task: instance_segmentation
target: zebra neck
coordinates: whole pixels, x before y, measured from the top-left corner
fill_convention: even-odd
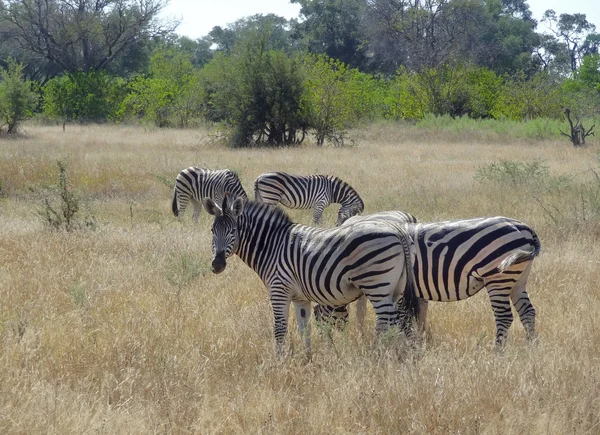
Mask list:
[[[332,190],[333,202],[341,204],[342,207],[346,207],[361,203],[363,202],[358,195],[351,186],[346,183],[339,180],[334,180],[338,183],[337,187],[336,185],[332,186]]]
[[[238,230],[239,242],[236,254],[265,281],[272,267],[279,258],[280,248],[289,236],[292,225],[289,221],[284,222],[276,218],[278,216],[271,216],[266,219],[260,219],[242,214],[238,221]]]

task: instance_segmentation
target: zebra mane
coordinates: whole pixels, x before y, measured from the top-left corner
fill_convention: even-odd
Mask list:
[[[230,169],[227,169],[231,175],[234,179],[241,183],[240,179],[239,178],[239,174],[237,172]]]
[[[261,203],[248,199],[241,214],[250,217],[261,215],[261,219],[267,219],[277,223],[286,224],[295,224],[284,210],[274,205]]]

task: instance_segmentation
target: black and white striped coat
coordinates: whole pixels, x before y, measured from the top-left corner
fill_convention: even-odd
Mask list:
[[[181,171],[178,175],[176,179],[172,204],[172,210],[175,216],[180,216],[185,210],[190,201],[194,207],[193,219],[197,222],[202,206],[202,200],[208,197],[220,204],[222,202],[225,193],[229,193],[233,198],[242,198],[247,199],[247,196],[236,173],[228,169],[218,170],[213,170],[195,167],[190,167]]]
[[[280,349],[287,331],[289,304],[293,301],[300,330],[309,348],[309,323],[311,302],[335,307],[346,305],[364,294],[372,304],[377,316],[377,330],[385,330],[389,325],[402,324],[404,317],[400,313],[398,301],[403,300],[407,308],[413,308],[414,296],[410,243],[403,229],[393,222],[376,222],[366,221],[329,229],[320,229],[294,224],[281,209],[268,205],[239,199],[231,204],[226,197],[221,208],[210,199],[204,199],[204,206],[208,213],[215,216],[212,228],[214,258],[212,264],[213,272],[220,273],[225,269],[227,258],[235,253],[258,274],[268,289],[275,320],[274,328],[276,343]]]
[[[533,260],[542,248],[535,231],[520,221],[504,217],[492,217],[431,223],[401,223],[414,243],[416,257],[413,265],[417,288],[416,295],[423,300],[449,302],[469,298],[485,288],[489,295],[496,323],[496,344],[503,344],[513,320],[511,302],[517,311],[529,339],[535,338],[535,310],[525,289]],[[397,218],[386,212],[347,220],[348,224],[368,220],[375,222],[399,222]],[[320,307],[315,310],[315,315],[320,318],[332,312],[335,317],[345,319],[348,311],[342,308]],[[426,316],[427,304],[421,306],[422,327]]]
[[[337,177],[325,175],[314,175],[302,176],[292,175],[282,172],[267,172],[257,178],[254,185],[255,201],[270,204],[280,203],[287,207],[297,209],[307,209],[314,208],[313,215],[314,223],[320,223],[324,209],[330,204],[337,203],[341,204],[338,214],[336,226],[341,225],[346,219],[361,213],[364,209],[364,203],[354,188],[347,183]]]

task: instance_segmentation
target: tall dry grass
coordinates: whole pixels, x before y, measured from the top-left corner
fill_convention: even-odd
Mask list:
[[[443,135],[381,124],[356,133],[361,145],[353,148],[318,148],[229,150],[209,143],[202,131],[152,131],[129,127],[69,127],[64,134],[59,127],[27,127],[27,138],[0,143],[0,433],[475,433],[600,433],[600,296],[600,254],[598,222],[591,219],[576,220],[572,226],[557,226],[531,196],[569,210],[579,204],[571,191],[541,192],[525,186],[484,185],[474,179],[477,168],[502,158],[518,161],[544,160],[553,174],[573,176],[584,183],[598,148],[573,149],[563,142],[482,143],[472,138],[448,143]],[[353,321],[344,333],[335,332],[333,345],[315,330],[311,362],[299,355],[281,360],[274,353],[270,309],[262,282],[238,259],[230,261],[226,272],[216,277],[210,273],[210,221],[204,212],[198,225],[192,224],[190,211],[178,222],[170,213],[171,187],[161,183],[189,165],[236,169],[248,191],[255,177],[266,170],[335,174],[353,184],[365,200],[367,213],[391,208],[410,211],[423,221],[500,214],[523,220],[534,227],[542,240],[543,253],[535,262],[528,289],[538,313],[539,344],[527,345],[522,326],[516,320],[504,351],[493,349],[494,320],[484,292],[462,303],[430,304],[429,339],[421,349],[409,350],[393,337],[375,338],[372,328],[360,332]],[[44,187],[56,183],[58,158],[68,161],[70,180],[88,211],[98,218],[96,231],[55,232],[46,229],[36,212]],[[310,223],[309,211],[292,211],[292,217]],[[302,345],[292,324],[289,337],[296,350]],[[325,217],[329,225],[335,223],[335,210],[330,206]],[[375,325],[372,310],[367,324]]]

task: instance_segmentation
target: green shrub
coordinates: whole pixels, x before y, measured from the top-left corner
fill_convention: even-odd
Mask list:
[[[59,175],[59,182],[57,187],[44,194],[42,198],[42,207],[38,212],[46,224],[51,228],[57,230],[63,229],[67,231],[83,228],[94,229],[96,224],[94,216],[85,217],[82,223],[77,217],[80,207],[79,200],[73,192],[67,177],[67,168],[65,163],[59,160],[57,163]],[[58,193],[58,198],[55,197]]]
[[[309,56],[305,58],[304,66],[306,73],[306,79],[304,83],[303,106],[307,114],[310,126],[314,129],[317,145],[323,145],[326,139],[338,144],[343,144],[346,131],[357,119],[357,115],[351,106],[351,95],[347,86],[349,72],[346,66],[340,61],[321,55],[319,56]]]
[[[23,78],[23,70],[24,66],[13,59],[9,58],[7,68],[0,70],[0,131],[6,130],[7,135],[17,133],[20,123],[32,114],[32,110],[36,102],[37,98],[32,89],[32,83]]]
[[[505,82],[494,106],[491,111],[491,115],[497,119],[528,120],[543,117],[558,119],[562,119],[563,116],[562,111],[565,106],[565,101],[564,96],[554,79],[545,73],[539,73],[529,79],[522,73]]]
[[[268,49],[269,33],[255,31],[245,40],[237,44],[232,55],[218,55],[203,68],[200,77],[203,95],[203,113],[207,120],[220,123],[224,126],[228,141],[232,146],[241,147],[257,144],[276,146],[297,144],[302,142],[308,125],[301,99],[303,90],[303,70],[299,59],[281,51]]]
[[[188,127],[192,121],[200,116],[202,107],[203,93],[198,74],[191,62],[190,56],[172,49],[166,49],[155,52],[150,61],[150,76],[138,76],[131,80],[128,86],[127,96],[123,102],[120,113],[120,117],[134,116],[150,122],[159,127]]]
[[[118,112],[124,96],[125,83],[122,79],[109,76],[105,71],[91,71],[86,73],[84,72],[68,73],[62,76],[51,79],[42,89],[44,98],[43,111],[47,117],[64,121],[102,122],[116,119]]]

